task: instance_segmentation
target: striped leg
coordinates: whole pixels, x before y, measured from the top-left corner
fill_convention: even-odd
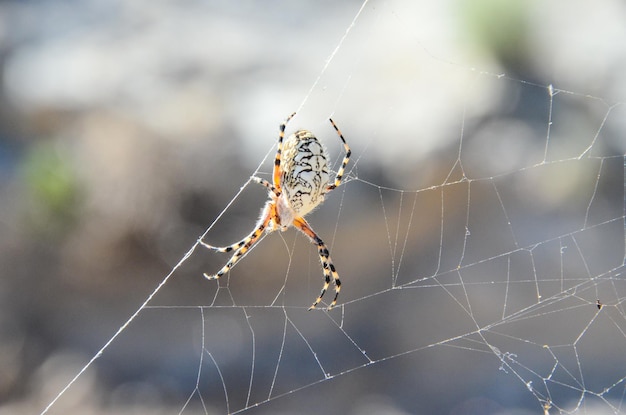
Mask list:
[[[252,176],[252,181],[266,187],[269,190],[277,196],[280,196],[281,193],[273,184],[266,180],[255,176]]]
[[[224,247],[215,247],[200,240],[200,244],[207,248],[220,252],[230,252],[235,250],[235,252],[228,262],[215,274],[211,275],[204,273],[204,277],[210,280],[217,279],[229,271],[235,264],[250,248],[259,238],[266,228],[271,218],[269,214],[264,219],[250,235],[235,244]]]
[[[294,220],[294,226],[306,235],[311,241],[313,243],[317,245],[319,255],[323,270],[324,280],[324,284],[318,297],[311,306],[309,310],[316,308],[330,285],[332,275],[335,288],[335,295],[327,310],[331,309],[335,306],[341,287],[341,282],[332,261],[328,250],[324,243],[311,228],[304,218],[299,217]]]
[[[339,136],[343,143],[344,148],[346,153],[343,160],[340,168],[336,175],[334,183],[330,185],[326,188],[326,193],[330,192],[340,185],[342,179],[344,174],[344,171],[349,161],[351,155],[351,151],[343,136],[341,132],[333,120],[329,118],[329,120]]]
[[[296,113],[294,112],[286,118],[284,122],[280,124],[279,129],[279,137],[273,171],[273,183],[275,188],[280,189],[280,183],[281,171],[280,166],[281,162],[282,146],[286,126]]]

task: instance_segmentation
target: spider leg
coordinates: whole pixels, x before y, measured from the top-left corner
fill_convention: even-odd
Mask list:
[[[281,193],[273,184],[266,180],[255,176],[253,176],[252,179],[254,182],[264,186],[270,190],[271,192],[277,196],[280,196]]]
[[[281,169],[280,169],[282,149],[282,144],[283,142],[285,129],[287,124],[293,117],[296,113],[294,112],[286,118],[284,122],[280,124],[279,129],[279,135],[278,146],[274,164],[273,173],[273,184],[276,189],[281,189],[280,185]]]
[[[324,284],[318,297],[311,306],[309,310],[316,308],[330,285],[331,275],[335,286],[335,295],[327,310],[331,309],[335,306],[341,287],[341,282],[330,257],[330,254],[326,246],[322,240],[313,230],[303,217],[298,217],[293,221],[294,226],[307,236],[312,242],[318,246],[318,251],[323,270],[324,278]]]
[[[214,250],[214,251],[226,253],[235,250],[237,250],[244,246],[249,239],[253,236],[256,230],[255,231],[240,241],[231,245],[220,247],[210,245],[200,239],[198,241],[201,245],[208,249]]]
[[[351,150],[348,145],[341,132],[333,120],[329,118],[330,122],[336,131],[343,143],[344,148],[346,153],[342,162],[342,164],[336,175],[334,183],[328,186],[325,192],[327,193],[333,190],[340,185],[344,174],[344,171],[349,161],[351,154]]]
[[[263,233],[271,219],[271,215],[268,214],[258,226],[244,239],[234,244],[224,247],[215,247],[206,243],[199,239],[200,244],[207,248],[220,252],[230,252],[235,250],[235,252],[228,262],[215,274],[211,275],[204,273],[204,277],[210,280],[217,279],[229,271],[235,264],[250,248],[259,238]]]

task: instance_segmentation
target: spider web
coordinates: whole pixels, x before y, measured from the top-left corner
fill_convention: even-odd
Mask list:
[[[337,169],[343,154],[327,118],[332,115],[353,151],[344,181],[308,219],[327,244],[344,284],[336,309],[306,311],[323,283],[316,251],[296,230],[266,236],[219,282],[207,282],[200,275],[220,268],[229,258],[194,244],[124,325],[46,401],[43,413],[65,413],[91,397],[90,382],[124,353],[148,360],[154,372],[140,383],[152,385],[143,403],[165,413],[194,414],[235,413],[522,413],[626,413],[626,342],[625,211],[624,102],[618,88],[597,87],[597,92],[565,69],[571,45],[562,44],[554,63],[536,66],[548,72],[517,76],[486,60],[475,70],[461,39],[444,39],[438,26],[448,13],[424,16],[424,5],[369,1],[347,7],[321,62],[288,130],[304,127],[313,131],[325,143]],[[234,194],[200,237],[215,245],[234,242],[251,230],[266,191],[246,180],[223,187]],[[285,103],[278,119],[248,120],[250,147],[261,146],[266,157],[252,156],[260,163],[253,175],[269,178],[278,124],[292,109]],[[546,18],[532,35],[548,43],[553,40],[545,4],[528,10]],[[554,51],[537,49],[528,52],[538,62]],[[180,299],[190,283],[197,291],[197,297]],[[168,390],[169,396],[157,398],[155,391]]]

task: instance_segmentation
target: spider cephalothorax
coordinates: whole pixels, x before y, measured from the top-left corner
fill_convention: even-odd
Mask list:
[[[297,131],[284,140],[284,132],[287,124],[296,113],[292,113],[280,126],[278,146],[274,164],[272,182],[254,176],[252,180],[268,188],[270,198],[263,209],[256,227],[246,238],[232,245],[224,247],[215,247],[200,240],[201,244],[210,249],[221,252],[236,251],[227,264],[214,275],[203,274],[207,279],[217,279],[227,272],[243,256],[265,231],[270,232],[280,229],[282,231],[294,226],[307,236],[317,247],[324,275],[324,284],[320,294],[309,309],[316,308],[333,280],[335,287],[335,296],[328,309],[332,308],[336,303],[341,286],[340,280],[330,257],[329,250],[303,217],[322,203],[325,195],[340,185],[345,168],[349,161],[351,151],[340,131],[331,118],[330,121],[342,141],[346,153],[333,183],[329,184],[330,179],[327,154],[322,145],[310,131],[304,130]]]

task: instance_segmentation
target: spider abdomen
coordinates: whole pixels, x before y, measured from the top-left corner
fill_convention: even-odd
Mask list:
[[[310,131],[304,130],[299,130],[287,138],[283,144],[281,163],[282,174],[281,179],[282,190],[290,208],[299,216],[304,216],[323,202],[325,193],[329,183],[328,158],[324,147]]]

